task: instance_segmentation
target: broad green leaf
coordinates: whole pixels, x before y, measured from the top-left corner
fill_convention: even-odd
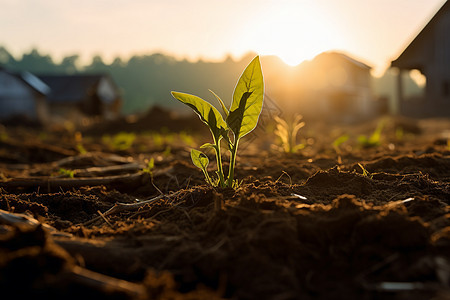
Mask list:
[[[191,157],[193,164],[204,171],[206,171],[206,169],[209,163],[209,159],[208,158],[205,154],[200,151],[193,149],[191,149]]]
[[[202,121],[208,125],[213,135],[217,139],[226,131],[227,125],[219,111],[213,106],[209,103],[199,97],[189,94],[176,92],[172,91],[171,93],[175,99],[176,99],[190,107],[195,111]]]
[[[224,104],[220,97],[211,90],[209,90],[216,98],[220,104],[222,108],[222,109],[224,112],[226,117],[228,117],[229,112],[225,105]]]
[[[233,99],[226,122],[234,134],[236,139],[238,139],[244,136],[253,130],[256,126],[263,106],[264,84],[263,76],[260,63],[259,56],[256,56],[245,69],[238,81],[233,94]]]

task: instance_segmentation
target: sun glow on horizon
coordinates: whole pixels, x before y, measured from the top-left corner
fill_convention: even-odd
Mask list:
[[[143,1],[139,0],[99,1],[85,1],[82,6],[76,1],[34,0],[30,1],[3,0],[0,11],[0,28],[9,28],[2,33],[0,43],[16,58],[36,47],[43,54],[49,54],[58,61],[77,53],[81,65],[90,64],[93,56],[101,55],[105,63],[111,63],[117,56],[126,59],[132,56],[159,53],[170,55],[180,60],[196,61],[201,60],[218,62],[231,55],[237,60],[250,52],[262,55],[275,55],[288,65],[295,66],[326,51],[346,52],[353,58],[364,58],[375,74],[381,76],[389,65],[405,48],[443,4],[446,0],[416,0],[406,5],[404,0],[387,1],[329,0],[250,0],[208,1],[204,0],[184,1]]]
[[[324,15],[323,11],[313,2],[306,3],[301,1],[287,1],[282,4],[274,3],[258,13],[258,17],[248,22],[248,26],[243,30],[241,39],[239,42],[240,47],[246,46],[251,49],[262,55],[277,55],[282,61],[291,66],[295,66],[306,60],[310,60],[322,52],[327,51],[341,47],[345,41],[343,37],[334,32],[334,27],[327,23],[327,19]]]

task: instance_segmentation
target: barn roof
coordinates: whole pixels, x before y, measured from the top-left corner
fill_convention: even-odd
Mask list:
[[[404,69],[417,69],[422,70],[424,62],[423,52],[423,48],[429,46],[427,40],[434,37],[434,32],[437,24],[442,17],[450,12],[450,2],[445,2],[442,6],[438,11],[418,34],[405,49],[400,55],[397,59],[391,62],[391,67],[396,67]]]
[[[1,66],[0,67],[0,71],[9,74],[9,75],[17,78],[37,92],[43,95],[48,95],[50,92],[50,87],[44,82],[36,76],[29,72],[13,72]]]
[[[359,68],[364,69],[370,70],[371,68],[370,66],[347,55],[341,52],[331,51],[327,51],[329,52],[324,52],[316,56],[313,60],[317,61],[321,61],[328,60],[334,61],[338,60],[345,61]]]
[[[29,72],[23,72],[20,74],[20,78],[26,83],[40,93],[44,95],[48,95],[51,91],[50,87],[44,82],[36,76]]]

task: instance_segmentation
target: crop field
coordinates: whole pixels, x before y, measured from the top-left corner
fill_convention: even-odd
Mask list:
[[[290,153],[275,132],[276,122],[261,124],[241,144],[236,160],[235,176],[238,187],[213,187],[205,181],[204,173],[191,162],[190,149],[209,141],[209,135],[198,118],[176,118],[164,111],[153,110],[153,114],[132,123],[123,121],[103,125],[82,132],[65,129],[49,131],[13,126],[2,127],[0,143],[0,284],[3,295],[19,297],[41,295],[49,297],[79,298],[89,296],[112,299],[426,299],[449,297],[450,259],[450,170],[449,120],[411,120],[391,117],[345,126],[339,126],[309,121],[297,132],[295,144],[303,146]],[[215,177],[216,166],[213,149],[203,149],[210,162],[206,171]],[[229,169],[227,152],[224,148],[224,174]]]

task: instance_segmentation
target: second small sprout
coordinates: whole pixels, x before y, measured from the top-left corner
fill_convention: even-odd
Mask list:
[[[281,117],[275,116],[274,118],[277,123],[276,128],[274,133],[281,139],[281,150],[286,153],[295,153],[299,150],[303,149],[305,146],[303,143],[297,144],[297,134],[300,129],[305,126],[305,122],[301,122],[303,116],[296,114],[293,121],[288,123],[287,121],[280,118]]]

